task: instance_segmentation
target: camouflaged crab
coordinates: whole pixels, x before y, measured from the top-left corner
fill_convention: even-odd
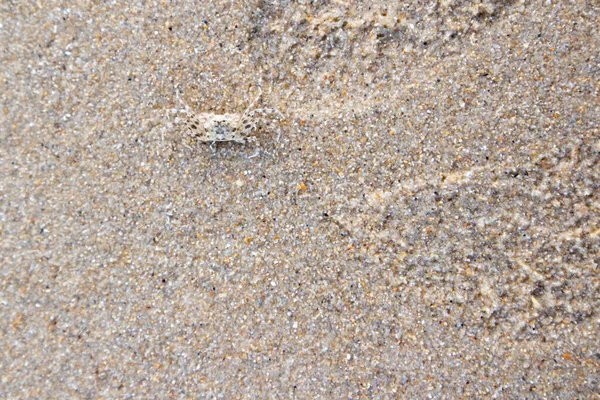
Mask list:
[[[233,142],[243,144],[256,141],[256,137],[251,135],[256,131],[270,125],[272,118],[266,118],[274,115],[278,118],[284,119],[283,115],[278,109],[262,108],[253,108],[259,100],[262,94],[262,89],[257,97],[242,114],[236,113],[217,114],[213,113],[195,113],[188,110],[182,110],[186,115],[184,122],[188,134],[201,142],[209,143],[214,152],[214,147],[217,142]]]

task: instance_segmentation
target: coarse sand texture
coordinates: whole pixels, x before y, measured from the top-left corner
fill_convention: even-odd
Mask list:
[[[0,1],[0,320],[0,399],[147,399],[422,399],[599,399],[600,393],[600,5],[599,1],[513,0],[343,1],[339,0],[65,1]]]

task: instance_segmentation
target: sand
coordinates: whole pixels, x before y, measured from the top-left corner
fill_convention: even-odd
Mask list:
[[[379,1],[210,1],[171,2],[4,1],[0,8],[0,398],[600,398],[600,7],[597,1],[413,1],[385,4]],[[286,117],[257,132],[257,144],[219,143],[214,150],[188,136],[178,110],[220,114],[242,114],[262,88],[260,107],[278,108]]]

